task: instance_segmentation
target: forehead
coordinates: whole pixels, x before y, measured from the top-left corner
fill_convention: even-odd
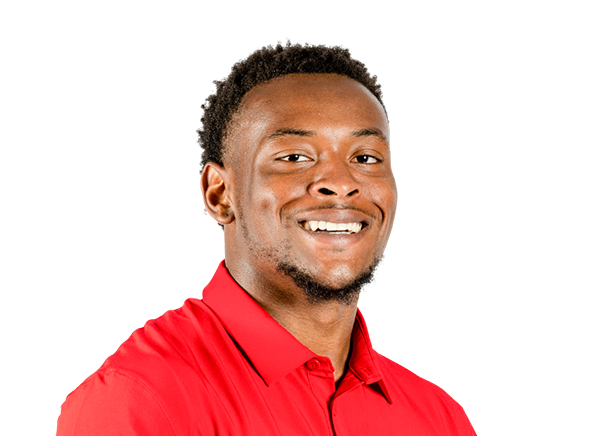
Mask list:
[[[318,134],[342,134],[345,130],[349,132],[364,129],[378,129],[389,139],[389,128],[385,111],[375,96],[361,84],[350,78],[334,74],[290,74],[256,86],[245,95],[240,108],[232,119],[226,149],[235,153],[235,149],[239,149],[239,140],[246,144],[259,141],[261,137],[282,128],[313,130]],[[245,152],[250,151],[244,146]]]
[[[283,115],[291,110],[294,115],[315,112],[319,113],[325,108],[338,112],[350,113],[358,111],[365,117],[372,111],[379,112],[386,117],[383,108],[374,95],[358,82],[347,77],[334,74],[290,74],[256,86],[245,95],[242,103],[241,112],[262,112],[271,115]]]

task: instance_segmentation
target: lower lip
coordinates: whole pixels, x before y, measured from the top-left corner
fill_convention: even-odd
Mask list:
[[[306,229],[300,225],[299,228],[306,234],[315,240],[319,242],[324,244],[340,246],[347,245],[351,245],[356,243],[362,240],[368,230],[368,227],[362,229],[357,233],[348,234],[340,233],[316,232],[311,231]]]

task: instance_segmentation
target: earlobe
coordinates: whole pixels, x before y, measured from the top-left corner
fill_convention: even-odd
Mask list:
[[[231,223],[235,218],[234,211],[229,197],[227,172],[224,167],[213,162],[209,162],[205,166],[202,172],[201,179],[201,186],[206,210],[218,223],[223,225]]]

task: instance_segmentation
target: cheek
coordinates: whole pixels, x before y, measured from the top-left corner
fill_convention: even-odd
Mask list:
[[[392,176],[392,180],[388,183],[388,199],[390,212],[392,216],[393,217],[395,213],[397,202],[397,190],[396,186],[395,181]]]
[[[385,178],[385,184],[387,187],[388,192],[389,190],[389,195],[395,200],[397,196],[397,191],[396,182],[392,172],[390,171],[389,176]]]
[[[397,200],[397,191],[394,179],[393,178],[387,180],[381,179],[366,189],[372,201],[380,207],[385,214],[394,214]]]
[[[269,185],[262,184],[253,186],[253,195],[248,197],[247,206],[252,212],[254,223],[262,228],[263,233],[273,232],[276,224],[278,223],[281,212],[281,208],[282,200],[280,192]]]
[[[280,177],[275,176],[265,177],[259,181],[257,180],[253,188],[257,194],[254,198],[254,206],[261,214],[268,215],[276,215],[279,219],[285,212],[286,207],[296,199],[300,198],[305,194],[307,190],[305,181],[299,177],[294,177],[288,175]]]

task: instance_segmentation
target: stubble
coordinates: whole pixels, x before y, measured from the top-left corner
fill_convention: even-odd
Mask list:
[[[292,279],[295,285],[304,292],[310,302],[316,304],[334,301],[344,304],[349,305],[357,300],[362,288],[373,281],[376,269],[384,256],[375,256],[368,266],[345,285],[338,287],[328,285],[322,277],[318,277],[297,262],[286,252],[292,249],[291,243],[283,241],[279,248],[262,246],[254,240],[245,224],[243,210],[238,203],[239,221],[243,235],[247,242],[249,251],[265,259],[274,265],[277,271]]]

